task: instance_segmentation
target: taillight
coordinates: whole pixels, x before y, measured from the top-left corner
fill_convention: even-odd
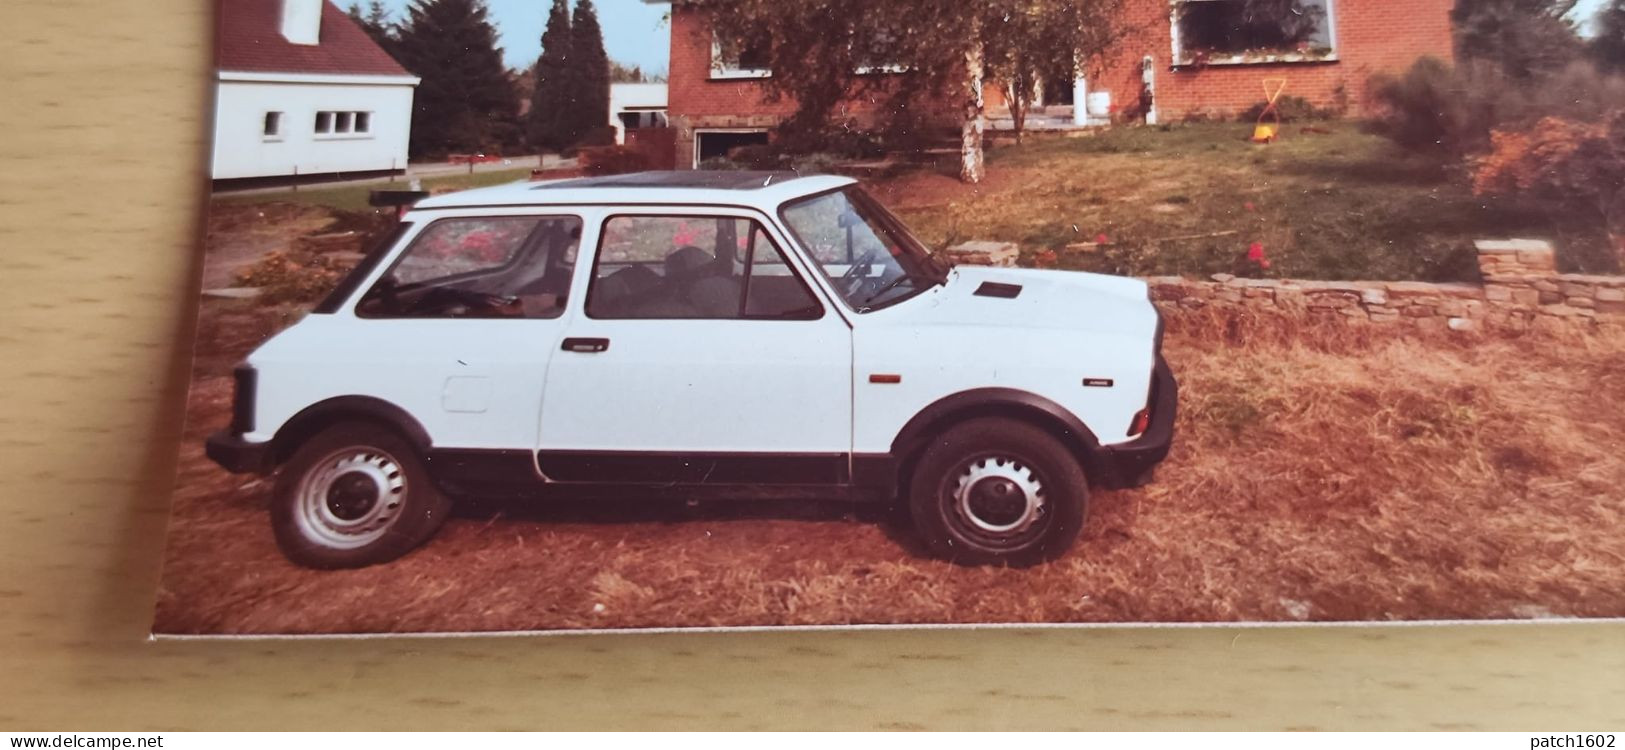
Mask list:
[[[1149,427],[1151,418],[1151,411],[1149,407],[1138,412],[1133,418],[1129,432],[1129,437],[1136,437],[1145,433]]]

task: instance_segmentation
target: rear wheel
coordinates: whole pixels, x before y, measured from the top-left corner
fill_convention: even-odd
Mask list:
[[[1003,418],[982,418],[953,426],[926,448],[916,466],[909,489],[910,512],[916,528],[936,555],[959,564],[1026,566],[1057,557],[1071,547],[1082,528],[1088,495],[1086,478],[1077,461],[1058,440],[1033,425]]]
[[[451,502],[430,480],[411,444],[384,427],[357,422],[331,426],[301,445],[278,473],[271,512],[273,528],[280,549],[293,562],[313,568],[354,568],[393,560],[416,547],[435,532],[449,513]]]

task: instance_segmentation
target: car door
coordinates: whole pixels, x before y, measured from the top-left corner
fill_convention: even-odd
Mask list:
[[[355,301],[348,335],[334,339],[329,366],[352,374],[353,391],[403,407],[426,429],[436,449],[491,449],[530,452],[536,443],[536,422],[547,365],[564,331],[566,310],[583,223],[579,215],[555,212],[526,214],[522,210],[427,217],[405,238],[406,246]]]
[[[841,484],[848,480],[851,426],[851,329],[807,279],[807,271],[763,217],[744,210],[674,207],[607,211],[597,226],[590,267],[578,270],[578,285],[586,285],[585,304],[571,311],[562,343],[550,366],[542,410],[538,464],[553,481],[724,484]]]

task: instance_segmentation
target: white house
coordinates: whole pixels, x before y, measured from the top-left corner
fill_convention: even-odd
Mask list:
[[[226,180],[401,171],[406,167],[414,90],[420,80],[402,67],[341,10],[325,0],[219,0],[217,47],[218,69],[212,178]]]
[[[667,83],[613,83],[610,89],[610,124],[616,129],[616,143],[624,145],[626,130],[650,127],[665,127],[667,123],[666,115],[667,103]]]

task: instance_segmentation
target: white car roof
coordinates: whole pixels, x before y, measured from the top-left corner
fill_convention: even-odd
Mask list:
[[[517,183],[445,194],[421,200],[413,208],[417,210],[428,210],[502,206],[657,204],[697,204],[750,207],[771,213],[788,200],[857,183],[853,178],[832,175],[803,176],[793,172],[736,171],[652,171],[611,176]]]

